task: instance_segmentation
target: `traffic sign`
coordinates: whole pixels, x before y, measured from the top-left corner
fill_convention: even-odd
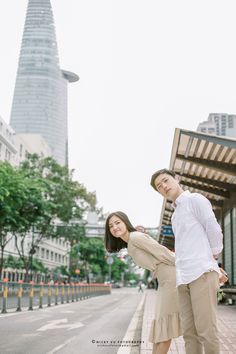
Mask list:
[[[111,263],[112,265],[114,261],[112,256],[109,256],[107,259],[107,264],[111,265]]]
[[[164,225],[166,226],[162,226],[161,230],[161,234],[164,236],[174,236],[174,235],[173,231],[172,226],[170,226]]]

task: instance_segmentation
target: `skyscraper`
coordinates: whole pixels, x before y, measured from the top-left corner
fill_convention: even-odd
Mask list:
[[[210,113],[207,121],[202,122],[198,125],[197,130],[198,131],[209,134],[215,134],[215,135],[231,137],[236,138],[236,115],[232,114],[222,113]]]
[[[41,134],[52,150],[52,155],[59,163],[63,165],[67,164],[68,156],[67,98],[67,88],[68,82],[76,82],[79,78],[77,75],[71,72],[60,69],[54,22],[50,0],[29,0],[28,5],[20,54],[10,121],[10,124],[17,133],[34,133]]]

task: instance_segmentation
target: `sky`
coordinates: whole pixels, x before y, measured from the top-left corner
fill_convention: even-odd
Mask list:
[[[74,176],[80,182],[84,184],[89,191],[96,191],[98,207],[102,207],[105,213],[120,210],[126,212],[133,224],[153,227],[158,226],[163,199],[150,187],[150,176],[157,170],[169,166],[175,127],[195,131],[199,123],[207,119],[209,113],[236,113],[236,26],[235,18],[236,6],[235,0],[194,0],[164,0],[51,0],[56,30],[56,34],[61,68],[79,74],[80,81],[70,84],[68,88],[69,158],[70,168],[75,170]],[[0,21],[0,114],[5,121],[9,123],[20,48],[28,0],[8,0],[1,2]]]

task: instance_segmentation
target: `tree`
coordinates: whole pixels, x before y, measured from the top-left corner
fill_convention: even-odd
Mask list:
[[[4,265],[4,251],[6,246],[10,241],[15,233],[19,231],[22,232],[27,232],[31,227],[29,219],[32,214],[32,210],[30,204],[29,195],[31,195],[31,188],[18,169],[5,162],[0,163],[0,245],[1,249],[0,262],[0,276]],[[30,214],[24,212],[25,207],[30,210]]]
[[[9,241],[14,237],[19,256],[23,263],[26,271],[26,280],[28,280],[29,269],[33,267],[33,257],[42,238],[53,237],[64,237],[70,240],[72,246],[84,232],[83,220],[84,214],[87,209],[96,210],[96,194],[87,191],[85,187],[77,181],[73,181],[73,171],[64,166],[61,166],[51,157],[44,159],[36,155],[29,155],[28,159],[23,162],[18,169],[6,163],[0,163],[0,246],[1,250],[0,257],[0,274],[4,264],[4,250]],[[62,235],[62,228],[66,232]],[[58,223],[63,228],[57,227]],[[75,221],[78,226],[74,225]]]
[[[93,273],[97,278],[104,279],[105,275],[109,271],[105,259],[105,250],[103,240],[97,238],[93,238],[81,237],[80,242],[72,248],[71,253],[71,258],[77,260],[72,264],[71,273],[75,276],[75,270],[78,264],[80,264],[81,271],[80,276],[86,278],[87,282],[90,281],[89,277],[89,273]]]
[[[22,261],[18,258],[11,255],[9,255],[5,260],[4,264],[6,268],[19,269],[23,269],[23,265]]]
[[[38,155],[34,154],[29,156],[28,159],[23,162],[21,166],[22,171],[24,171],[25,175],[34,178],[40,178],[47,182],[47,190],[46,195],[47,201],[51,201],[53,204],[53,208],[54,216],[66,223],[70,222],[73,219],[82,220],[85,211],[89,208],[95,209],[97,201],[95,192],[88,192],[84,186],[77,181],[72,180],[74,171],[69,169],[67,166],[61,166],[51,157],[42,159]]]
[[[125,262],[118,258],[119,257],[114,256],[113,259],[114,261],[111,267],[111,279],[116,282],[121,281],[121,274],[127,270],[128,270],[128,266]]]
[[[42,238],[53,237],[67,237],[71,239],[72,230],[71,225],[72,220],[82,221],[84,213],[88,207],[95,208],[96,204],[96,197],[95,193],[89,193],[83,185],[78,182],[73,180],[73,171],[71,171],[65,166],[61,166],[51,157],[44,159],[40,158],[36,155],[29,155],[28,159],[22,163],[19,169],[20,173],[32,184],[31,191],[28,202],[31,210],[27,210],[31,216],[29,221],[31,225],[31,245],[28,250],[28,255],[25,254],[25,241],[29,235],[25,231],[21,232],[18,231],[16,235],[16,244],[19,254],[25,265],[27,275],[32,263],[33,256]],[[67,231],[62,236],[62,230]],[[61,227],[56,227],[59,223]]]

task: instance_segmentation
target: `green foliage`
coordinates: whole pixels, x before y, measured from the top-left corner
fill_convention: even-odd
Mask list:
[[[69,170],[67,166],[60,166],[53,158],[49,157],[41,160],[37,155],[30,155],[28,159],[21,164],[21,169],[25,174],[31,178],[43,181],[46,188],[45,193],[47,203],[50,208],[50,214],[68,224],[73,219],[82,219],[84,211],[90,208],[95,208],[96,204],[96,194],[87,191],[85,187],[77,181],[73,181],[73,170]]]
[[[62,167],[51,157],[46,159],[40,158],[36,155],[29,155],[28,159],[21,164],[18,168],[13,167],[5,162],[0,164],[0,245],[1,249],[0,268],[0,275],[2,270],[4,259],[4,251],[5,247],[12,237],[14,235],[18,252],[21,259],[27,272],[32,263],[32,259],[35,249],[43,237],[65,237],[72,240],[78,239],[84,231],[83,226],[83,217],[84,213],[88,208],[95,209],[96,205],[96,195],[87,191],[85,187],[77,181],[73,181],[73,172],[66,167]],[[25,240],[31,232],[32,238],[31,247],[25,255]],[[60,220],[60,222],[65,228],[66,232],[63,236],[60,229],[55,226],[55,220]],[[71,224],[74,219],[81,224],[80,228],[71,228]]]
[[[133,283],[138,283],[138,282],[140,279],[140,275],[135,273],[130,272],[126,272],[125,274],[125,278],[124,278],[127,283],[131,281],[133,281]]]
[[[103,242],[101,239],[93,238],[88,238],[83,236],[79,238],[79,242],[74,245],[71,250],[70,256],[71,260],[71,274],[75,276],[75,269],[79,268],[81,270],[80,277],[89,279],[87,274],[92,273],[96,276],[104,277],[108,270],[107,265],[105,259],[105,251]]]
[[[24,264],[23,263],[20,259],[11,255],[10,255],[4,260],[4,264],[5,268],[19,269],[23,269]]]
[[[111,276],[112,280],[116,281],[120,281],[121,279],[121,274],[127,269],[127,265],[126,263],[115,256],[113,258],[114,261],[111,268]]]
[[[225,298],[225,294],[223,290],[221,289],[220,288],[217,292],[217,299],[220,304],[221,301],[222,303]]]
[[[36,258],[34,258],[32,264],[32,269],[33,271],[42,273],[47,274],[48,272],[48,270],[40,260]]]
[[[53,276],[55,280],[59,280],[61,277],[61,276],[63,277],[64,276],[68,277],[70,274],[65,266],[58,266],[60,267],[56,267],[53,271]]]
[[[27,219],[22,215],[22,211],[25,207],[25,203],[27,203],[28,194],[28,188],[27,181],[24,180],[18,170],[7,163],[0,163],[0,224],[1,246],[7,242],[6,235],[9,232],[14,232],[20,228],[27,230],[28,224]]]

